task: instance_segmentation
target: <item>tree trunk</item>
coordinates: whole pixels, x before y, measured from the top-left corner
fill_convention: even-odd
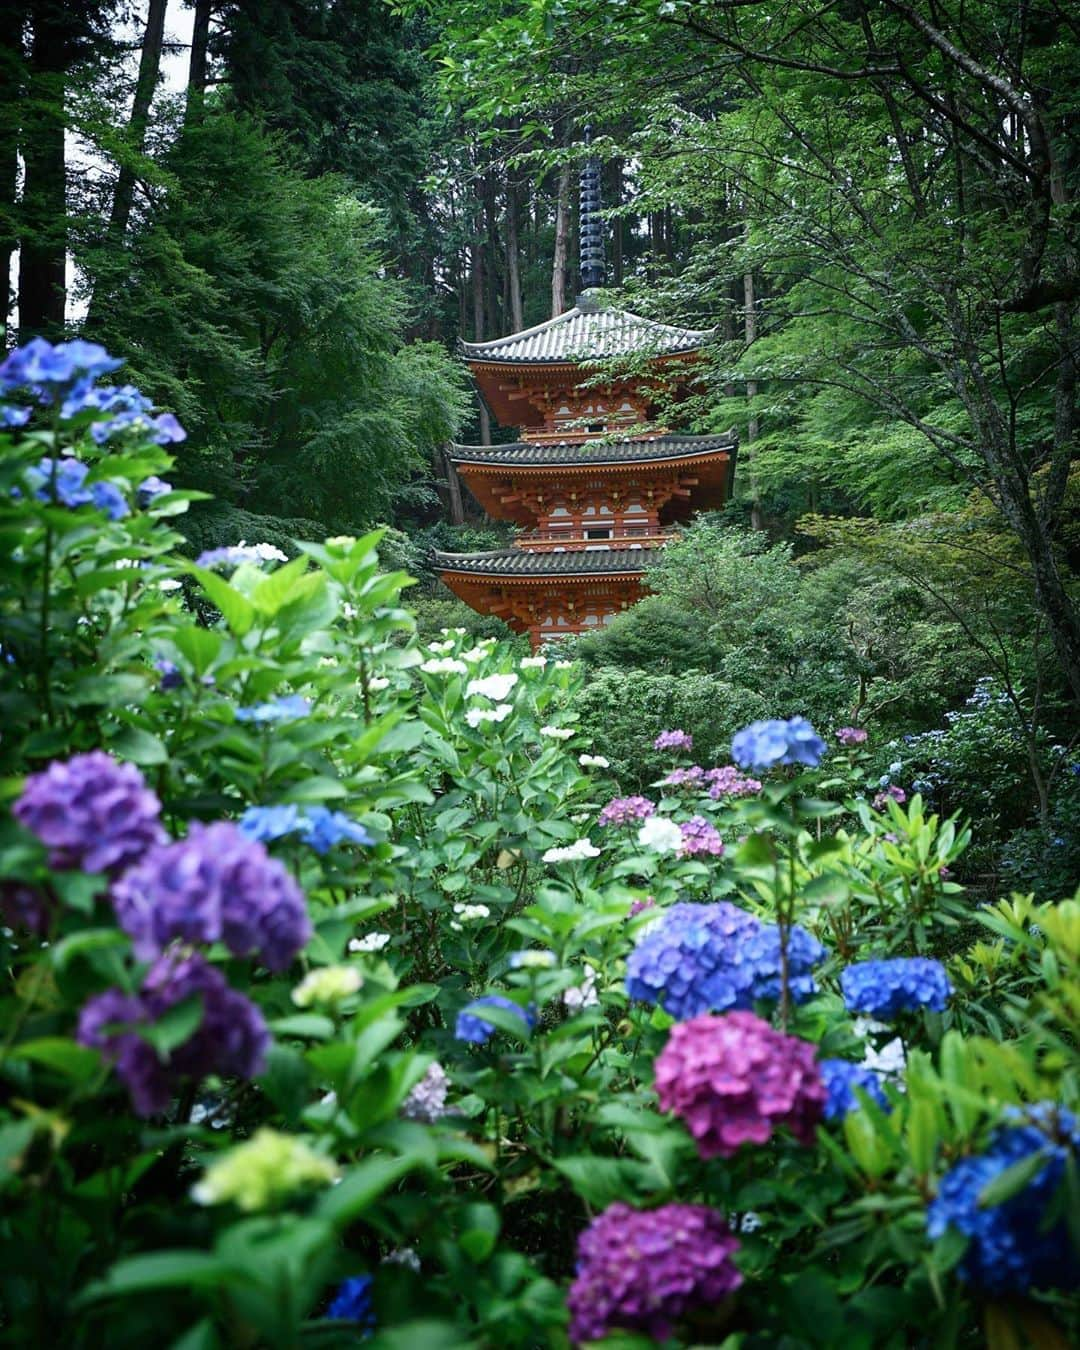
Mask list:
[[[0,82],[9,91],[18,91],[19,97],[8,97],[0,114],[0,326],[6,329],[13,299],[10,288],[11,267],[18,243],[18,228],[16,220],[19,121],[18,108],[22,102],[22,15],[5,23],[0,39]]]
[[[749,351],[756,339],[756,317],[754,279],[752,272],[746,272],[743,279],[744,305],[744,333],[746,350]],[[751,527],[756,530],[762,529],[763,523],[759,486],[754,468],[754,457],[752,451],[749,456],[751,511]],[[756,380],[748,380],[746,388],[748,404],[747,445],[751,445],[758,438],[759,428],[757,416],[752,405],[758,391]]]
[[[450,458],[448,447],[443,447],[442,455],[447,487],[447,506],[450,523],[454,525],[460,525],[464,523],[464,511],[460,479],[453,463]]]
[[[66,285],[65,276],[67,239],[64,92],[67,51],[65,15],[55,5],[43,2],[30,8],[31,40],[29,69],[31,100],[23,129],[22,145],[24,170],[20,239],[19,296],[19,324],[20,342],[36,334],[56,339],[64,332]]]
[[[624,250],[623,217],[618,215],[613,218],[611,231],[612,251],[612,279],[615,287],[622,287],[624,275]],[[616,208],[622,206],[623,194],[623,163],[621,159],[616,159],[611,163],[610,178],[611,205]]]
[[[471,280],[473,315],[473,341],[481,341],[484,335],[484,296],[485,292],[484,279],[483,246],[479,234],[479,220],[477,236],[470,246],[471,256]],[[490,415],[481,395],[477,393],[481,439],[481,445],[491,445]]]
[[[560,170],[558,181],[554,250],[552,273],[552,318],[557,317],[567,309],[566,298],[566,278],[570,232],[570,197],[572,173],[569,165]]]
[[[150,0],[128,133],[129,150],[136,155],[143,152],[151,105],[159,76],[167,0]],[[121,247],[127,231],[134,200],[135,170],[129,162],[120,166],[112,203],[106,237],[107,242],[115,248]],[[87,331],[96,329],[103,297],[100,284],[95,284],[85,323]]]
[[[522,298],[520,268],[519,223],[518,219],[519,207],[517,188],[514,183],[508,182],[506,189],[506,254],[510,323],[512,331],[517,332],[524,328],[524,318]]]
[[[197,121],[201,116],[207,82],[207,63],[210,19],[213,7],[213,0],[195,0],[193,26],[186,99],[186,121]]]

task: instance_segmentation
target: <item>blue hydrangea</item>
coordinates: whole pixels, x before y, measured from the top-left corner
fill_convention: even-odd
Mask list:
[[[776,925],[766,924],[727,901],[709,904],[683,903],[673,905],[645,930],[627,961],[627,990],[631,999],[660,1004],[670,1015],[681,1021],[710,1011],[749,1010],[759,1001],[780,999],[780,934]],[[822,945],[798,924],[789,933],[788,950],[789,991],[793,1002],[803,1002],[817,991],[811,969],[825,955]]]
[[[327,1310],[327,1316],[333,1319],[353,1322],[359,1324],[365,1338],[375,1329],[376,1321],[372,1300],[373,1279],[369,1274],[345,1279],[338,1288]]]
[[[28,422],[32,412],[32,408],[5,404],[0,404],[0,428],[9,428],[22,427]]]
[[[497,1029],[494,1024],[486,1019],[479,1010],[485,1007],[498,1007],[519,1016],[529,1031],[535,1026],[536,1018],[532,1008],[527,1009],[501,995],[486,995],[470,1002],[458,1014],[455,1027],[455,1039],[477,1044],[484,1044]]]
[[[903,1012],[925,1008],[938,1012],[944,1011],[952,989],[944,967],[939,961],[919,957],[864,961],[848,966],[841,975],[841,989],[847,1010],[887,1019]]]
[[[68,389],[80,380],[91,381],[118,368],[123,362],[110,356],[103,346],[79,339],[54,345],[38,336],[11,352],[0,365],[0,392],[9,392],[16,389],[29,389],[50,401],[55,393]]]
[[[825,743],[806,718],[797,716],[787,720],[775,719],[757,721],[737,732],[732,740],[732,757],[739,766],[745,769],[766,769],[776,765],[803,764],[813,768],[818,764],[826,749]]]
[[[1075,1288],[1080,1276],[1080,1265],[1061,1211],[1055,1223],[1048,1222],[1069,1154],[1075,1155],[1080,1142],[1075,1116],[1049,1101],[1024,1110],[1028,1123],[996,1130],[984,1155],[963,1158],[945,1174],[927,1211],[927,1235],[935,1241],[953,1227],[970,1240],[957,1271],[964,1281],[994,1294],[1024,1293],[1031,1288]],[[996,1206],[979,1203],[986,1186],[1012,1165],[1035,1154],[1045,1155],[1045,1164],[1021,1191]]]
[[[93,483],[90,490],[92,503],[97,509],[106,511],[109,519],[115,521],[121,519],[130,514],[130,509],[126,500],[119,488],[113,483],[105,481],[101,481]]]
[[[152,662],[154,669],[158,671],[161,676],[158,687],[161,692],[170,692],[184,685],[184,677],[178,665],[166,657],[158,655]]]
[[[311,703],[298,694],[278,697],[274,700],[236,709],[235,715],[237,721],[254,723],[260,725],[293,721],[304,717],[311,711]]]
[[[375,842],[366,828],[343,813],[331,810],[324,806],[314,806],[303,809],[294,804],[249,807],[238,822],[238,827],[246,838],[265,843],[294,834],[298,835],[320,855],[327,853],[331,847],[343,842],[349,842],[369,846]]]
[[[55,462],[50,458],[45,458],[27,472],[27,476],[38,500],[49,501],[54,500],[71,509],[90,504],[106,512],[111,520],[120,520],[130,513],[129,505],[119,488],[111,482],[100,481],[87,486],[86,481],[89,471],[88,465],[70,456],[65,456]]]
[[[139,506],[144,508],[148,506],[158,497],[171,492],[173,489],[171,484],[157,476],[153,475],[140,482],[136,492],[136,499]]]
[[[863,1065],[840,1059],[830,1058],[819,1061],[821,1076],[827,1092],[824,1114],[826,1119],[835,1119],[860,1108],[860,1104],[855,1094],[854,1088],[861,1089],[881,1106],[888,1110],[889,1104],[879,1077],[873,1070]]]

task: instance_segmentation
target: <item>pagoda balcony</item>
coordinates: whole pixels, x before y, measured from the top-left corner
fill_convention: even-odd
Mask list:
[[[679,533],[675,528],[657,528],[651,525],[627,525],[611,529],[607,537],[598,537],[598,530],[586,533],[544,529],[534,529],[521,532],[515,537],[514,546],[528,552],[570,551],[663,546]]]

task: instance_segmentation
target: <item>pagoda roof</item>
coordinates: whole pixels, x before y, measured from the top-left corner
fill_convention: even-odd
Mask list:
[[[696,330],[660,323],[624,310],[606,307],[584,295],[579,297],[576,305],[555,318],[520,332],[493,340],[472,342],[459,341],[459,349],[468,361],[512,365],[575,364],[643,352],[663,356],[693,353],[712,338],[714,330]]]
[[[489,446],[451,446],[449,457],[453,463],[511,469],[556,466],[606,466],[619,464],[675,461],[717,452],[734,452],[739,442],[733,431],[719,435],[668,435],[602,442],[595,441],[519,442]]]
[[[643,572],[660,548],[641,546],[637,548],[574,548],[564,552],[544,551],[532,552],[517,548],[470,554],[454,554],[435,551],[434,558],[435,566],[442,571],[461,573],[493,578],[547,578],[564,579],[577,576],[589,577]]]

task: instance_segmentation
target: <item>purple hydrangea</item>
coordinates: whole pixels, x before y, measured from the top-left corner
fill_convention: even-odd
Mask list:
[[[765,769],[778,765],[800,764],[815,767],[825,752],[826,745],[806,718],[797,716],[787,720],[773,719],[757,721],[737,732],[732,740],[732,758],[744,769]]]
[[[838,729],[835,734],[838,742],[842,745],[849,748],[865,743],[868,738],[868,732],[862,728],[846,726]]]
[[[628,918],[633,918],[647,910],[655,908],[656,903],[654,897],[650,895],[643,900],[635,899],[631,904],[628,913]]]
[[[299,694],[292,694],[261,703],[235,709],[236,721],[253,723],[259,725],[267,725],[288,722],[300,719],[308,715],[311,710],[311,703]]]
[[[458,1013],[455,1028],[456,1039],[476,1044],[485,1044],[497,1028],[494,1023],[486,1019],[479,1010],[485,1007],[496,1007],[512,1013],[521,1019],[530,1032],[536,1021],[535,1014],[531,1008],[527,1009],[507,998],[499,995],[487,995],[472,1001]]]
[[[970,1240],[957,1269],[962,1280],[995,1295],[1026,1292],[1030,1289],[1075,1289],[1080,1278],[1080,1264],[1058,1196],[1070,1154],[1075,1162],[1080,1139],[1075,1116],[1055,1103],[1046,1102],[1024,1109],[1029,1123],[996,1130],[984,1155],[961,1159],[944,1175],[927,1213],[927,1235],[935,1241],[954,1228]],[[981,1200],[984,1189],[1008,1168],[1034,1156],[1042,1156],[1044,1163],[1017,1193],[995,1206]]]
[[[113,988],[86,1003],[79,1018],[78,1039],[84,1045],[101,1050],[116,1066],[117,1072],[129,1090],[136,1113],[145,1117],[165,1111],[181,1081],[200,1080],[211,1074],[251,1079],[262,1071],[270,1037],[260,1011],[247,998],[230,988],[222,973],[200,956],[172,951],[162,956],[149,970],[139,995],[131,996]],[[144,1034],[174,1006],[196,997],[201,1005],[201,1020],[191,1035],[162,1058]]]
[[[780,933],[776,925],[766,924],[727,901],[706,904],[680,903],[670,907],[642,935],[627,961],[627,990],[631,999],[660,1004],[667,1013],[681,1021],[705,1012],[752,1008],[757,1001],[780,999]],[[801,927],[795,924],[788,935],[788,980],[792,1002],[803,1002],[817,991],[811,969],[825,955],[822,945]]]
[[[161,676],[158,687],[161,692],[170,692],[183,686],[184,678],[179,666],[174,662],[163,656],[154,657],[152,664]]]
[[[861,1107],[854,1089],[861,1089],[884,1109],[891,1109],[878,1074],[864,1065],[841,1059],[827,1058],[819,1061],[819,1067],[827,1095],[824,1110],[825,1119],[840,1118]]]
[[[656,810],[655,803],[642,796],[636,795],[612,799],[600,812],[598,822],[601,826],[620,825],[637,822],[646,819],[654,814]]]
[[[429,1065],[422,1079],[409,1091],[400,1108],[401,1115],[407,1119],[432,1123],[446,1114],[446,1104],[450,1080],[440,1064],[435,1062]]]
[[[841,989],[847,1010],[887,1019],[903,1012],[925,1008],[938,1012],[944,1012],[952,990],[945,968],[940,962],[929,958],[916,957],[865,961],[850,965],[841,973]]]
[[[185,839],[152,849],[112,887],[111,895],[120,925],[132,938],[136,955],[144,960],[162,951],[173,940],[195,943],[223,942],[235,956],[258,956],[270,970],[284,970],[309,939],[312,931],[303,893],[284,866],[268,856],[263,844],[247,839],[233,823],[221,822],[209,825],[194,823]]]
[[[872,805],[875,810],[885,811],[890,800],[895,802],[899,805],[903,805],[907,799],[907,793],[897,785],[891,785],[878,792],[873,799]]]
[[[339,1286],[327,1310],[327,1318],[358,1323],[362,1337],[366,1339],[377,1325],[372,1299],[373,1278],[369,1275],[346,1278]]]
[[[703,785],[706,775],[702,766],[696,764],[683,768],[677,768],[671,771],[661,782],[661,786],[672,788],[697,788]]]
[[[578,1239],[576,1274],[566,1299],[571,1316],[570,1339],[577,1345],[598,1341],[617,1329],[640,1332],[659,1343],[672,1337],[680,1320],[698,1308],[714,1311],[716,1304],[739,1288],[743,1279],[732,1259],[740,1245],[719,1213],[702,1205],[671,1204],[643,1212],[617,1201],[591,1222]]]
[[[751,1012],[737,1011],[720,1016],[704,1015],[676,1024],[655,1063],[655,1086],[661,1108],[679,1115],[693,1137],[701,1158],[731,1157],[743,1143],[765,1144],[779,1127],[786,1127],[801,1144],[812,1143],[816,1124],[822,1117],[826,1095],[812,1043],[779,1032]]]
[[[47,934],[56,905],[55,897],[50,893],[24,882],[3,880],[0,884],[0,921],[13,929],[40,935]]]
[[[168,839],[159,819],[162,806],[135,766],[119,762],[100,750],[72,756],[68,761],[55,761],[45,770],[30,776],[12,811],[16,819],[49,849],[49,865],[56,869],[75,869],[114,876],[143,857],[146,851]]]
[[[716,801],[726,797],[735,797],[752,795],[761,791],[762,785],[760,781],[744,774],[733,764],[710,769],[704,777],[709,784],[709,797]]]
[[[679,851],[681,856],[686,857],[701,855],[720,856],[724,853],[724,844],[718,831],[710,822],[700,815],[696,815],[679,825],[682,832],[682,844]]]
[[[691,751],[693,747],[693,739],[691,735],[680,729],[674,729],[661,732],[655,739],[653,745],[654,749],[658,751],[668,750],[683,751]]]

